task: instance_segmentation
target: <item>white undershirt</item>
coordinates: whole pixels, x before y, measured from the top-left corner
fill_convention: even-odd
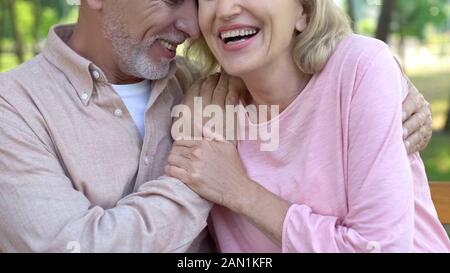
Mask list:
[[[137,127],[142,138],[144,137],[145,133],[145,127],[144,123],[145,119],[145,113],[150,95],[151,91],[151,85],[149,80],[145,80],[138,83],[133,84],[117,85],[112,85],[113,88],[122,99],[133,119]]]

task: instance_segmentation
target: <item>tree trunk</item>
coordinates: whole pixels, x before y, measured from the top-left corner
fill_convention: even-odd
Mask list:
[[[4,0],[0,0],[0,71],[2,70],[2,66],[3,48],[3,42],[5,30],[5,14],[6,12],[4,4]]]
[[[354,2],[354,0],[347,0],[347,11],[350,18],[351,19],[352,29],[355,30],[356,16]]]
[[[444,128],[445,133],[446,132],[449,132],[450,134],[450,94],[449,97],[449,109],[447,111],[447,117],[446,124]]]
[[[383,2],[380,15],[378,21],[377,31],[376,34],[376,38],[381,40],[385,42],[388,40],[391,30],[390,28],[392,20],[394,8],[395,8],[395,0],[383,0]]]
[[[15,53],[20,64],[24,62],[24,53],[22,37],[17,24],[17,20],[15,4],[15,0],[6,0],[6,9],[9,13],[9,16],[11,23],[13,37],[15,41]]]
[[[35,55],[39,54],[40,50],[39,45],[39,28],[41,24],[42,18],[42,0],[35,0],[33,6],[34,23],[33,28],[33,50]]]

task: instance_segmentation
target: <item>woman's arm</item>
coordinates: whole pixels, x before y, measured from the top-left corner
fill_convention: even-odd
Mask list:
[[[231,144],[202,141],[177,143],[169,159],[169,166],[165,169],[169,175],[179,178],[195,191],[210,201],[223,205],[246,217],[282,247],[284,252],[365,252],[372,251],[395,252],[407,252],[412,250],[413,210],[413,188],[409,163],[402,140],[402,111],[401,107],[402,95],[398,90],[402,89],[400,73],[387,48],[377,56],[369,66],[354,95],[351,110],[349,134],[347,191],[349,212],[345,219],[329,216],[316,214],[305,204],[290,204],[249,180],[243,168],[236,150]]]
[[[277,244],[281,246],[282,233],[284,218],[291,204],[268,191],[258,184],[250,180],[245,171],[236,148],[234,144],[228,142],[206,141],[176,141],[168,158],[168,164],[165,169],[167,175],[180,179],[201,196],[210,201],[228,208],[239,214],[243,215],[260,229]]]

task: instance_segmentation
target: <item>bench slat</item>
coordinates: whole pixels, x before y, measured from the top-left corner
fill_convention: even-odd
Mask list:
[[[444,224],[450,224],[450,183],[443,183],[431,182],[430,185],[431,192],[432,194],[432,198],[438,214],[440,221]]]

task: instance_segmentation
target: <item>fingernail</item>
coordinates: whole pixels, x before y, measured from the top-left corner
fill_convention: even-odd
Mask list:
[[[404,112],[402,114],[402,119],[405,120],[407,118],[407,114],[408,113]]]
[[[405,128],[403,128],[403,136],[405,139],[408,135],[408,130]]]
[[[407,141],[406,140],[405,145],[408,149],[409,148],[411,144],[409,143],[411,142]]]

